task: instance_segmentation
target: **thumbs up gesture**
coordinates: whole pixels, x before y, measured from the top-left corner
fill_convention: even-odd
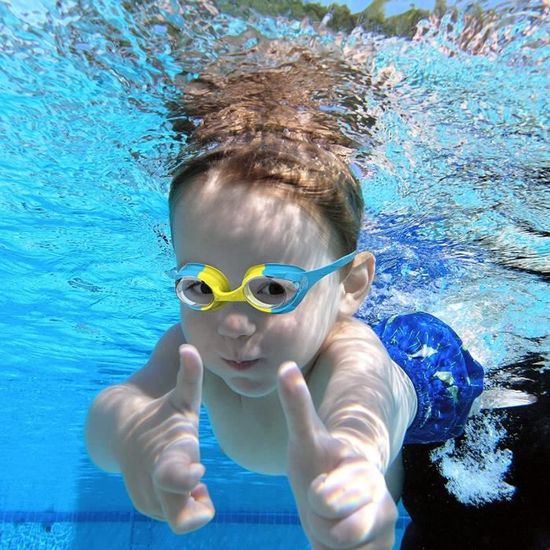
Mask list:
[[[383,475],[376,466],[371,463],[348,443],[331,435],[316,412],[309,390],[301,372],[294,362],[286,362],[281,365],[278,375],[278,392],[287,423],[289,437],[287,473],[295,498],[302,525],[314,550],[342,549],[391,550],[394,540],[394,529],[397,516],[396,506],[387,488]]]
[[[190,345],[183,345],[179,347],[180,365],[175,388],[158,399],[136,398],[144,400],[137,408],[138,412],[126,421],[119,447],[120,464],[127,490],[134,505],[141,513],[167,522],[175,533],[182,534],[200,528],[214,517],[214,508],[205,484],[201,482],[205,469],[200,460],[198,426],[202,391],[203,369],[202,361],[197,349]]]

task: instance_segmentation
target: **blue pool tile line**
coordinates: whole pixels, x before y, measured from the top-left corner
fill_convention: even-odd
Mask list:
[[[22,511],[0,511],[0,523],[73,523],[112,522],[157,522],[149,517],[130,511],[96,511],[78,512]],[[218,523],[289,525],[300,525],[298,514],[293,511],[283,512],[244,510],[246,511],[217,511],[212,521]],[[410,521],[409,516],[399,516],[396,525],[396,529],[404,529]]]

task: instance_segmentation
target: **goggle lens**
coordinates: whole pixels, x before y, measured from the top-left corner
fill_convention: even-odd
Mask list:
[[[283,279],[261,276],[249,280],[245,286],[244,292],[250,302],[261,307],[278,307],[283,306],[291,302],[295,297],[299,288],[294,282]]]
[[[210,305],[214,300],[214,294],[211,288],[203,281],[196,277],[183,277],[177,282],[176,291],[179,298],[185,303],[191,306],[200,306],[202,307]]]

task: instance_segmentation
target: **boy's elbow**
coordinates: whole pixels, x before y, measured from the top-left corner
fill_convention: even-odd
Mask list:
[[[109,453],[106,452],[105,445],[106,442],[102,439],[100,434],[103,430],[97,425],[97,421],[92,417],[91,413],[89,413],[85,428],[85,444],[88,455],[91,461],[100,469],[110,473],[120,473],[120,467]]]
[[[85,444],[87,452],[92,462],[99,468],[110,473],[120,473],[120,468],[111,450],[112,445],[112,441],[115,436],[116,428],[116,420],[113,410],[114,399],[117,392],[113,395],[114,385],[102,391],[93,401],[88,412],[85,424],[84,435]]]

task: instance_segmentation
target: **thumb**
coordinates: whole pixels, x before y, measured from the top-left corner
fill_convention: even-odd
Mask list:
[[[171,401],[175,408],[181,411],[192,411],[199,414],[202,397],[203,369],[203,365],[202,360],[198,351],[193,345],[185,344],[180,346],[178,351],[180,364],[177,376],[176,386],[172,392]]]
[[[286,420],[290,439],[299,440],[303,445],[314,444],[315,435],[318,430],[320,421],[318,417],[308,388],[301,371],[294,362],[285,362],[280,368],[278,374],[278,388],[279,396]]]

